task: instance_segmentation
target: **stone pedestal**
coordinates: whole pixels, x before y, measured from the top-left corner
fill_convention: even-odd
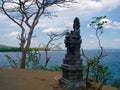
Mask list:
[[[59,81],[59,86],[65,90],[85,90],[86,84],[85,86],[85,81],[83,79],[83,67],[81,58],[80,53],[80,49],[82,41],[81,38],[80,33],[80,29],[79,31],[80,26],[79,19],[77,18],[75,18],[73,26],[74,31],[71,31],[69,34],[68,32],[65,38],[65,45],[67,48],[67,55],[66,53],[65,57],[63,61],[63,65],[61,66],[62,68],[63,76]]]

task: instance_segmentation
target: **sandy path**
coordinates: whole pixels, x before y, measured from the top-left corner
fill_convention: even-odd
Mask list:
[[[0,69],[0,90],[61,90],[56,87],[58,87],[57,83],[59,82],[56,80],[55,79],[56,75],[57,76],[62,74],[59,72],[54,72],[38,71],[32,70],[12,69]]]
[[[61,75],[61,72],[57,72],[45,71],[40,71],[20,69],[0,69],[0,90],[63,90],[59,88],[58,87],[58,80],[56,80],[56,76],[58,79]],[[103,89],[104,90],[115,90],[117,89],[108,86],[104,86]]]

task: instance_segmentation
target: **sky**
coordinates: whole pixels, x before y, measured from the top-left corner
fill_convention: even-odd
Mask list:
[[[100,37],[103,48],[110,49],[120,49],[120,0],[76,0],[80,3],[74,3],[70,4],[65,7],[59,7],[55,5],[51,7],[47,8],[47,10],[49,10],[53,16],[55,15],[55,17],[53,17],[50,18],[44,15],[43,15],[40,17],[39,22],[34,31],[33,36],[37,36],[34,38],[32,38],[31,47],[38,47],[40,43],[42,43],[46,44],[49,39],[47,35],[48,33],[53,32],[62,32],[65,30],[66,30],[70,31],[74,29],[72,27],[74,18],[77,17],[80,19],[80,33],[82,40],[82,46],[80,46],[84,49],[97,49],[98,47],[98,43],[95,34],[95,30],[91,28],[88,26],[90,23],[92,19],[92,17],[99,16],[106,16],[106,19],[108,23],[104,25],[103,31],[104,31],[102,35]],[[5,45],[19,47],[19,40],[17,39],[18,33],[19,35],[21,31],[19,27],[15,24],[8,18],[4,15],[0,13],[0,44],[4,44]],[[61,43],[61,47],[64,49],[65,48],[64,41],[64,36],[63,38],[55,42],[56,43]]]

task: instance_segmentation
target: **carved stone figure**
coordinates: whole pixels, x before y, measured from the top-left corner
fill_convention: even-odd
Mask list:
[[[63,62],[63,66],[62,64],[61,68],[62,66],[63,76],[59,81],[59,86],[65,90],[85,90],[85,81],[83,79],[83,73],[82,75],[83,70],[82,59],[81,61],[80,50],[81,44],[82,42],[80,34],[80,23],[78,18],[76,18],[74,19],[73,28],[74,30],[69,33],[68,32],[65,38],[65,45],[67,49],[67,54],[66,54],[64,59]]]
[[[80,26],[80,23],[78,18],[77,17],[74,19],[73,28],[75,30],[79,30]]]

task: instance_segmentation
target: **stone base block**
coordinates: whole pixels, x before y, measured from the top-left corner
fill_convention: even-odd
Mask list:
[[[86,85],[84,80],[78,81],[70,81],[64,78],[61,78],[59,81],[59,87],[63,88],[63,90],[86,90]]]

